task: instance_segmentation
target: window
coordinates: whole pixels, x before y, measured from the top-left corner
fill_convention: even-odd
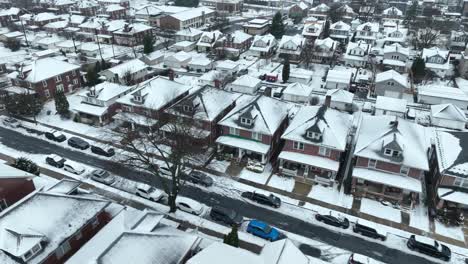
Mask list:
[[[48,89],[45,89],[44,92],[45,95],[48,99],[50,97],[50,93]]]
[[[74,79],[73,82],[74,85],[78,85],[79,83],[78,79]]]
[[[55,77],[55,81],[58,82],[62,81],[62,79],[60,75],[59,75]]]
[[[304,150],[304,145],[303,143],[294,141],[293,144],[293,148],[299,150]]]
[[[70,80],[70,78],[67,74],[66,79],[68,83]]]
[[[464,188],[468,188],[468,180],[467,180],[463,178],[457,178],[459,177],[455,178],[454,183],[455,186],[464,187]]]
[[[45,81],[42,81],[42,83],[43,87],[47,87],[47,81],[43,80]]]
[[[56,91],[59,91],[63,92],[64,91],[64,87],[63,84],[60,84],[56,86]]]
[[[251,119],[246,118],[242,117],[241,119],[241,123],[245,125],[251,125],[252,121]]]
[[[80,240],[82,238],[82,234],[81,231],[77,231],[79,232],[75,235],[75,240]]]
[[[72,71],[72,75],[75,76],[76,76],[76,71]]]
[[[372,159],[369,159],[368,163],[368,167],[373,168],[375,168],[377,163],[377,161]]]
[[[388,156],[391,156],[393,151],[390,149],[386,148],[384,151],[384,154]]]
[[[327,148],[323,147],[320,147],[319,150],[319,155],[325,156],[329,157],[331,153],[331,150]]]
[[[65,241],[61,246],[57,248],[56,253],[56,255],[57,259],[61,259],[64,255],[68,253],[68,252],[71,248],[69,242],[67,241]]]
[[[3,200],[0,200],[0,212],[7,208],[8,207],[7,203],[5,199],[1,199]]]
[[[409,171],[409,167],[405,166],[401,166],[400,170],[400,174],[404,175],[408,175]]]
[[[94,221],[92,223],[92,228],[96,228],[99,224],[99,219],[96,217]]]
[[[254,132],[252,132],[252,139],[259,141],[263,140],[262,139],[262,134]]]
[[[400,152],[399,151],[395,151],[394,149],[392,156],[394,157],[398,157],[400,154]]]
[[[132,107],[127,105],[122,105],[122,108],[124,112],[132,112]]]
[[[184,104],[183,109],[185,112],[189,112],[193,111],[193,107],[186,105],[185,106]]]
[[[231,127],[229,127],[229,134],[234,135],[238,135],[236,136],[240,135],[240,133],[239,129]]]

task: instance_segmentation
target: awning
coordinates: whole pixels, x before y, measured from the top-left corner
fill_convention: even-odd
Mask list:
[[[446,201],[453,202],[461,204],[468,205],[468,193],[452,190],[454,189],[446,188],[438,188],[438,197],[441,199]]]
[[[279,156],[278,158],[303,164],[321,168],[337,172],[339,167],[339,162],[327,158],[316,156],[299,153],[286,151],[282,151]]]
[[[216,143],[228,146],[235,147],[242,149],[251,151],[262,154],[266,154],[269,152],[270,146],[262,143],[247,139],[239,138],[240,137],[226,136],[220,136],[216,141]]]
[[[123,112],[121,112],[113,116],[113,119],[127,122],[136,124],[141,126],[145,126],[148,127],[156,125],[159,121],[148,117],[133,113]]]
[[[72,109],[76,111],[94,116],[100,117],[106,113],[108,109],[108,107],[97,106],[85,103],[81,103],[77,105]]]
[[[422,183],[418,179],[412,178],[408,176],[403,176],[391,173],[376,170],[372,170],[363,168],[355,168],[353,171],[353,177],[378,183],[411,191],[419,193],[423,192],[422,191]]]

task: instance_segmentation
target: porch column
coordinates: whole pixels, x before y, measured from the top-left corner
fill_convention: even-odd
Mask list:
[[[102,123],[102,118],[103,117],[99,116],[99,125],[103,124]]]
[[[266,164],[266,155],[264,154],[262,154],[262,164]]]

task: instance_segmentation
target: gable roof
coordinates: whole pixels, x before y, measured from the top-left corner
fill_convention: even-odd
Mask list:
[[[458,107],[450,103],[448,104],[431,105],[431,116],[437,118],[450,120],[454,120],[463,122],[467,122],[467,118],[464,112]]]
[[[396,81],[398,83],[403,86],[407,88],[409,88],[408,78],[392,69],[384,72],[379,73],[376,75],[376,79],[375,81],[376,83],[383,82],[390,80]]]
[[[52,58],[41,58],[43,59],[38,59],[32,62],[33,63],[29,66],[31,70],[27,74],[26,81],[33,83],[35,83],[52,78],[58,75],[75,70],[79,70],[80,66],[63,61]]]
[[[375,104],[375,108],[378,109],[402,113],[406,113],[407,109],[407,102],[405,99],[401,99],[383,96],[377,96],[377,99]]]
[[[342,21],[337,21],[339,22],[336,22],[330,25],[330,29],[338,30],[349,31],[351,28],[351,26]]]
[[[445,59],[446,59],[449,54],[449,51],[447,50],[441,50],[437,47],[433,47],[429,48],[424,48],[422,54],[422,58],[425,59],[435,56],[439,56]]]
[[[343,89],[332,89],[327,91],[326,96],[331,96],[331,100],[337,102],[349,103],[349,104],[353,102],[354,96],[354,94],[350,92]]]
[[[304,42],[304,38],[302,35],[298,34],[297,34],[293,36],[284,35],[281,40],[279,46],[280,48],[284,46],[283,45],[291,41],[292,42],[297,46],[301,46]]]
[[[464,178],[468,178],[468,148],[465,146],[468,146],[468,132],[463,132],[447,131],[437,130],[435,133],[435,147],[436,151],[439,170],[441,174],[446,174]]]
[[[104,101],[107,101],[132,89],[132,87],[120,84],[105,81],[101,83],[96,85],[94,88],[90,88],[90,89],[94,89],[95,91],[96,96],[94,98]],[[78,94],[82,96],[88,97],[89,91],[90,90],[83,90]]]
[[[394,43],[394,44],[384,46],[384,54],[386,53],[397,52],[403,54],[407,56],[409,56],[409,48],[404,47],[402,46],[398,43]]]

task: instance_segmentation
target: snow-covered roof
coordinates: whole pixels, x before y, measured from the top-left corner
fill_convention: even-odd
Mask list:
[[[347,14],[354,14],[354,10],[349,6],[346,4],[342,6],[338,9],[341,11],[342,11]]]
[[[30,71],[25,74],[27,74],[26,81],[33,83],[35,83],[52,78],[59,75],[75,70],[79,70],[80,66],[63,61],[52,58],[41,58],[43,59],[38,59],[32,62],[30,66]]]
[[[248,87],[257,87],[261,82],[261,80],[257,78],[253,77],[249,75],[242,75],[233,82],[232,81],[232,85]]]
[[[104,8],[106,13],[107,12],[113,12],[123,10],[127,9],[126,8],[121,6],[118,4],[112,4],[110,5],[106,5]]]
[[[383,154],[383,144],[390,142],[397,143],[402,152],[398,162],[405,166],[412,168],[420,169],[425,171],[429,170],[428,159],[427,154],[430,147],[430,135],[427,128],[415,123],[396,117],[387,115],[371,116],[362,116],[362,121],[358,131],[358,135],[354,155],[371,159],[389,162],[395,162],[391,156],[387,156]]]
[[[44,28],[53,29],[62,29],[66,27],[67,27],[68,23],[68,21],[62,20],[60,21],[52,22],[45,25]]]
[[[327,91],[326,96],[330,96],[331,97],[331,101],[336,102],[340,102],[350,104],[352,103],[354,98],[354,94],[350,92],[343,89],[332,89]]]
[[[0,10],[0,16],[9,16],[18,15],[20,11],[20,9],[15,7],[12,7],[8,9],[4,9]]]
[[[165,60],[173,61],[182,62],[190,61],[192,58],[192,54],[184,51],[180,51],[176,53],[166,57]]]
[[[275,46],[276,46],[277,42],[274,36],[270,34],[267,34],[262,36],[260,35],[256,35],[253,40],[251,45],[250,50],[259,51],[267,51],[271,48]]]
[[[294,82],[296,83],[291,83],[283,90],[283,94],[293,95],[306,97],[310,96],[312,92],[315,89],[310,85],[309,85],[298,83]]]
[[[328,71],[326,79],[327,82],[343,83],[350,84],[353,74],[353,73],[354,72],[345,70],[339,69],[333,69]]]
[[[37,22],[39,22],[51,20],[59,18],[58,16],[52,13],[51,13],[43,12],[45,13],[40,13],[34,16],[33,15],[33,20]]]
[[[241,30],[237,30],[232,33],[231,33],[230,37],[232,38],[233,43],[237,44],[241,44],[248,40],[249,39],[253,37],[252,35],[248,34]],[[227,38],[227,36],[223,37],[226,38]]]
[[[319,37],[322,32],[324,27],[324,23],[321,21],[316,21],[318,22],[305,24],[302,33],[302,35],[307,36],[312,36]],[[296,43],[301,43],[299,42],[298,42]]]
[[[190,89],[190,87],[177,82],[173,81],[158,76],[156,77],[141,83],[137,85],[137,87],[132,93],[128,94],[121,98],[117,100],[117,102],[128,105],[132,105],[136,106],[143,107],[150,109],[158,110],[165,106],[176,98],[185,93]],[[142,103],[133,101],[135,95],[141,96],[143,99]]]
[[[307,256],[299,249],[298,249],[290,239],[283,239],[271,243],[267,243],[263,248],[260,255],[263,259],[265,264],[269,263],[280,264],[288,264],[292,263],[297,264],[309,264],[309,260]]]
[[[346,113],[334,109],[328,108],[324,106],[304,106],[298,111],[286,130],[281,137],[283,139],[296,141],[311,144],[316,144],[325,146],[329,148],[335,149],[340,151],[344,151],[346,147],[347,136],[352,124],[352,116]],[[314,142],[306,138],[306,131],[313,127],[316,128],[322,133],[321,142]]]
[[[199,17],[203,16],[201,15],[206,15],[216,12],[212,9],[207,7],[201,6],[203,7],[194,8],[184,11],[173,14],[170,16],[176,19],[181,21],[185,21]]]
[[[305,38],[302,35],[298,34],[297,34],[293,36],[283,35],[283,36],[278,47],[283,48],[285,44],[292,42],[295,46],[303,46],[301,45],[305,42]]]
[[[435,147],[436,151],[439,170],[441,174],[446,174],[464,178],[468,178],[468,148],[465,146],[468,146],[468,132],[442,131],[435,131]]]
[[[177,115],[188,116],[195,119],[202,120],[211,121],[215,120],[218,116],[237,100],[241,95],[237,93],[233,93],[223,90],[212,88],[207,86],[199,90],[184,98],[172,106],[166,111],[173,114]],[[183,111],[183,106],[187,105],[193,108],[193,112],[186,113],[188,112]]]
[[[459,190],[458,191],[450,188],[443,188],[439,187],[437,190],[438,194],[438,197],[443,200],[447,201],[461,204],[468,205],[468,193],[463,191]]]
[[[16,257],[20,257],[42,241],[47,241],[42,246],[42,250],[40,251],[27,262],[31,264],[42,263],[49,255],[54,253],[58,246],[75,234],[99,214],[110,202],[92,198],[75,195],[65,195],[37,192],[33,192],[14,205],[1,212],[0,217],[0,249]],[[34,217],[34,221],[29,221],[30,217]]]
[[[427,85],[419,86],[418,89],[418,95],[421,96],[425,96],[443,98],[460,101],[468,102],[468,97],[465,91],[461,89],[452,87],[445,86],[441,85],[431,84],[432,85]]]
[[[406,113],[407,109],[407,102],[405,99],[401,99],[383,96],[377,96],[377,99],[375,104],[375,108],[378,109],[389,111],[393,112]]]
[[[78,1],[77,6],[79,8],[85,9],[86,8],[97,7],[99,5],[96,1],[92,0],[80,0],[82,1]]]
[[[335,30],[349,31],[351,28],[351,26],[342,21],[337,21],[339,22],[336,22],[330,25],[330,29]]]
[[[384,82],[387,81],[391,80],[395,81],[401,85],[407,88],[409,88],[408,78],[405,76],[399,73],[394,70],[390,70],[376,74],[376,83]]]
[[[388,15],[401,16],[403,15],[403,12],[397,8],[395,7],[390,7],[382,11],[383,16],[384,15]]]
[[[233,70],[239,67],[240,64],[238,62],[230,60],[221,60],[223,61],[218,61],[216,65],[216,69],[218,70],[220,69]]]
[[[331,50],[336,48],[338,42],[328,37],[329,38],[321,39],[317,39],[315,42],[315,46],[317,47],[321,47],[325,49]]]
[[[184,36],[193,37],[195,36],[200,35],[204,32],[200,30],[195,28],[187,28],[185,29],[180,30],[175,33],[176,36]]]
[[[210,245],[198,253],[187,261],[186,264],[218,264],[221,262],[225,264],[267,264],[262,262],[259,256],[247,250],[230,246],[226,244],[219,242],[215,242]]]
[[[379,30],[379,23],[370,22],[366,22],[366,23],[361,24],[355,29],[358,31],[369,31],[375,33],[377,33]]]
[[[131,24],[126,24],[121,28],[114,31],[115,34],[121,34],[130,35],[135,34],[146,31],[152,30],[152,27],[144,24],[142,23],[133,23]]]
[[[466,116],[462,109],[450,103],[448,104],[431,105],[431,117],[436,118],[450,120],[454,120],[462,122],[466,122],[468,121]]]
[[[145,70],[149,66],[139,59],[133,59],[105,70],[103,71],[104,75],[107,72],[109,72],[113,75],[111,76],[118,75],[121,79],[127,72],[134,73]]]
[[[204,31],[201,36],[198,42],[197,43],[198,46],[212,47],[221,36],[223,36],[223,33],[218,30],[213,31],[209,32]]]
[[[132,89],[132,87],[120,84],[109,82],[103,82],[99,84],[98,84],[94,87],[89,89],[89,90],[83,90],[78,94],[81,96],[87,97],[91,97],[104,101],[104,102],[123,94]],[[90,89],[94,89],[95,91],[95,96],[90,96]]]
[[[351,56],[353,55],[349,55],[351,50],[358,48],[362,49],[365,53],[369,51],[371,47],[371,45],[361,40],[360,40],[356,42],[349,42],[347,48],[345,57],[346,56]],[[355,57],[357,56],[352,56]]]
[[[22,170],[20,170],[6,164],[0,163],[0,179],[19,178],[32,178],[36,176]]]
[[[234,147],[238,147],[246,150],[265,155],[266,154],[270,151],[270,145],[255,141],[238,137],[228,135],[226,136],[221,136],[216,139],[216,143],[219,144]]]
[[[331,8],[326,5],[327,4],[322,3],[318,5],[317,6],[310,9],[310,11],[315,12],[325,13],[329,11],[330,9]]]
[[[273,135],[280,126],[285,118],[287,118],[290,105],[282,101],[269,97],[259,95],[250,99],[240,103],[223,118],[219,123],[220,125],[244,129],[239,123],[240,116],[248,114],[252,117],[254,123],[250,130],[259,133],[267,135]]]
[[[385,46],[383,52],[386,53],[391,53],[395,52],[400,53],[404,55],[409,56],[409,48],[404,47],[402,46],[398,43],[393,43],[395,44],[387,45]]]
[[[449,53],[449,51],[447,50],[442,50],[437,47],[433,47],[431,48],[424,48],[422,53],[422,57],[423,59],[427,59],[434,56],[439,56],[445,59],[448,57]]]

